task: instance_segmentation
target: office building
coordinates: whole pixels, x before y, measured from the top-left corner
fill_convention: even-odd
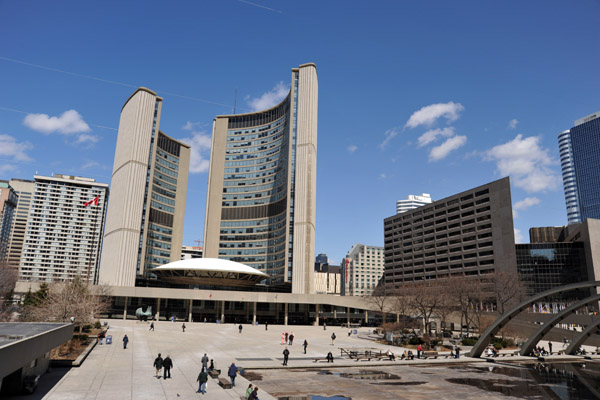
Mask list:
[[[430,194],[424,193],[420,195],[408,195],[405,200],[398,200],[396,205],[397,209],[397,214],[403,213],[410,210],[426,205],[431,203],[432,201]]]
[[[12,223],[10,234],[8,249],[8,264],[14,268],[18,268],[20,264],[24,244],[28,218],[35,187],[35,181],[31,180],[16,179],[12,178],[9,183],[11,187],[15,190],[18,196],[16,211]]]
[[[108,194],[108,184],[97,183],[94,179],[57,174],[52,177],[34,175],[35,187],[30,210],[19,271],[19,280],[28,281],[63,282],[70,281],[79,276],[92,283],[96,282]]]
[[[200,258],[203,258],[203,248],[199,246],[182,246],[181,255],[181,260]]]
[[[600,219],[600,111],[575,121],[574,127],[569,130],[562,132],[558,135],[566,205],[569,224],[581,222],[589,218]]]
[[[404,284],[418,281],[456,276],[482,276],[493,273],[497,270],[516,271],[516,259],[510,187],[510,181],[507,177],[434,202],[428,205],[384,219],[385,275],[385,289],[393,290]]]
[[[364,245],[365,244],[355,244],[347,254],[342,263],[342,295],[351,296],[361,296],[370,295],[378,284],[383,275],[385,270],[384,259],[384,247]]]
[[[8,248],[11,230],[16,208],[18,200],[18,196],[15,190],[10,185],[8,181],[0,181],[0,262],[7,262]]]
[[[315,64],[305,64],[292,69],[290,93],[282,102],[268,110],[245,114],[217,116],[214,120],[207,197],[204,242],[204,256],[210,258],[222,258],[248,265],[268,274],[267,284],[279,286],[294,293],[314,293],[314,256],[316,189],[317,113],[318,89],[317,73]]]
[[[321,253],[315,257],[314,276],[315,294],[330,294],[339,295],[341,292],[341,267],[336,265],[330,265],[326,253]]]
[[[135,286],[136,277],[152,278],[151,269],[181,259],[181,252],[190,152],[190,147],[164,134],[159,128],[161,115],[162,99],[149,89],[139,88],[126,101],[121,112],[111,184],[112,194],[108,209],[100,274],[100,283],[118,286]]]

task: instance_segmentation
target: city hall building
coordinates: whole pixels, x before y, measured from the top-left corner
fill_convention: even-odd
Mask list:
[[[204,235],[204,257],[225,259],[245,264],[267,274],[266,282],[271,286],[278,286],[293,293],[315,293],[314,282],[315,225],[318,85],[316,66],[310,63],[292,69],[290,92],[281,103],[267,110],[252,113],[218,116],[214,119],[213,128]]]

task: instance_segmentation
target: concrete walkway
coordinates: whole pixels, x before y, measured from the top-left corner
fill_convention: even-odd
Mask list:
[[[238,325],[230,324],[186,323],[187,329],[182,333],[181,322],[155,322],[155,331],[149,331],[149,323],[135,321],[107,320],[109,327],[107,335],[112,335],[113,344],[96,345],[81,367],[71,369],[44,398],[54,400],[103,399],[115,400],[128,399],[239,399],[244,397],[248,382],[244,377],[238,375],[234,389],[222,389],[215,380],[209,378],[206,396],[196,393],[198,386],[196,379],[201,369],[201,359],[205,353],[214,360],[216,369],[221,369],[221,377],[227,378],[227,368],[233,361],[240,368],[263,369],[283,368],[287,369],[355,366],[440,364],[477,362],[482,360],[463,357],[459,360],[447,359],[403,361],[357,361],[339,358],[340,354],[339,347],[350,348],[376,348],[384,351],[391,347],[363,339],[370,330],[362,327],[357,335],[347,336],[348,330],[340,327],[329,327],[324,331],[322,327],[269,325],[267,332],[263,326],[243,325],[242,334],[238,330]],[[156,379],[153,362],[158,353],[172,358],[174,365],[171,371],[172,379]],[[290,357],[287,368],[282,366],[283,351],[286,346],[281,344],[281,333],[294,331],[295,338],[293,346],[288,346]],[[334,364],[313,361],[317,357],[324,357],[330,350],[335,358]],[[260,389],[260,381],[257,381],[260,400],[276,399]],[[123,349],[122,340],[125,333],[130,339],[128,349]],[[302,343],[306,339],[309,343],[306,356],[303,352]],[[399,356],[403,348],[390,348]],[[337,337],[332,346],[331,335],[334,331]],[[510,357],[514,360],[532,358],[520,357]]]

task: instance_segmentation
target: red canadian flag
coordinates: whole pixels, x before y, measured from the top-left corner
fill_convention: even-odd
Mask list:
[[[100,196],[96,196],[95,198],[89,201],[84,203],[84,207],[88,207],[87,206],[92,204],[92,203],[97,206],[98,205],[99,197]]]

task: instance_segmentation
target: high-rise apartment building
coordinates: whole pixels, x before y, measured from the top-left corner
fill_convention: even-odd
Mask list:
[[[360,244],[355,244],[347,254],[342,263],[342,294],[349,296],[357,296],[370,295],[378,284],[384,273],[384,248],[377,246],[371,246]]]
[[[420,195],[408,195],[405,200],[398,200],[396,205],[397,207],[397,214],[403,213],[408,211],[431,203],[432,201],[430,194],[424,193]]]
[[[434,202],[429,205],[384,219],[385,277],[386,289],[394,290],[404,284],[417,281],[460,276],[482,276],[493,273],[497,270],[516,272],[516,260],[510,186],[510,181],[507,177]]]
[[[52,177],[34,175],[35,187],[30,210],[19,271],[19,280],[31,281],[62,282],[69,281],[78,276],[90,282],[96,282],[106,207],[108,200],[108,184],[98,183],[93,179],[58,174]]]
[[[203,258],[203,248],[199,246],[182,246],[181,255],[181,260],[200,258]]]
[[[205,224],[204,255],[209,258],[221,258],[243,263],[270,275],[267,283],[288,287],[294,293],[314,293],[314,261],[316,187],[317,119],[318,83],[315,64],[304,64],[292,70],[290,93],[281,103],[268,110],[246,114],[217,116],[213,123],[213,129]]]
[[[24,244],[28,218],[35,188],[35,181],[31,180],[11,179],[9,183],[13,189],[17,192],[18,200],[15,214],[12,223],[10,234],[8,250],[8,264],[14,268],[18,268],[20,264]]]
[[[0,262],[7,262],[9,240],[13,221],[18,200],[18,196],[15,190],[10,185],[8,181],[0,181]]]
[[[569,224],[582,222],[589,218],[600,219],[600,111],[575,121],[572,129],[561,132],[558,136],[566,206]]]
[[[152,277],[152,268],[181,259],[181,250],[190,155],[190,147],[164,134],[159,128],[161,115],[162,99],[149,89],[139,88],[131,95],[122,108],[111,183],[112,194],[108,209],[99,282],[116,286],[135,286],[136,276]]]

